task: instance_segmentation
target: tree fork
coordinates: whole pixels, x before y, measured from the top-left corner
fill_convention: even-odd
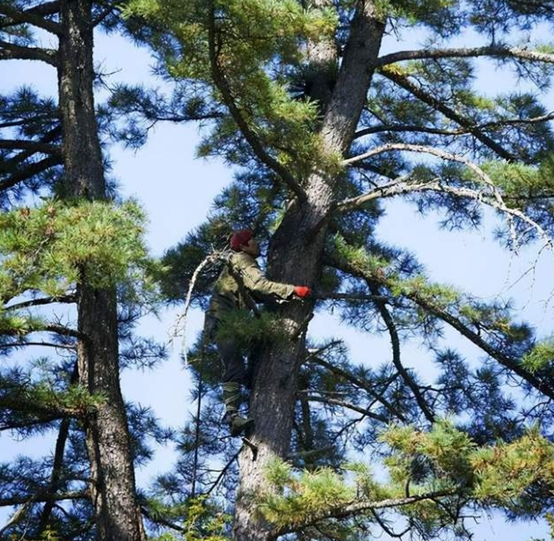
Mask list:
[[[139,541],[143,538],[141,519],[136,499],[135,480],[125,408],[119,382],[118,335],[115,288],[99,290],[80,283],[78,287],[78,331],[87,338],[78,342],[78,361],[79,381],[92,393],[103,393],[107,400],[99,406],[94,418],[86,424],[86,440],[93,482],[90,487],[95,512],[97,540],[106,541]],[[92,4],[90,0],[61,0],[60,5],[60,35],[58,81],[60,110],[62,122],[64,163],[69,194],[90,199],[106,199],[106,186],[94,107],[93,84],[93,35]]]

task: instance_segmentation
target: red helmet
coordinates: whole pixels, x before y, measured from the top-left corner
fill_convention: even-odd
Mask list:
[[[253,231],[246,229],[244,230],[240,230],[236,231],[232,234],[230,242],[230,246],[233,251],[240,251],[240,246],[248,243],[253,236]]]

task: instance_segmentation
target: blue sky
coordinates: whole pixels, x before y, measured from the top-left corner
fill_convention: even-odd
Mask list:
[[[522,317],[538,327],[543,337],[554,333],[554,318],[552,305],[545,307],[543,301],[554,291],[554,254],[545,252],[536,265],[536,272],[520,278],[534,262],[538,246],[526,248],[518,258],[492,242],[492,233],[497,219],[489,212],[482,228],[472,233],[448,232],[438,230],[439,216],[432,214],[424,218],[415,212],[414,207],[398,201],[389,201],[377,231],[378,237],[393,245],[411,250],[425,266],[432,279],[454,285],[488,301],[498,295],[512,297]],[[109,151],[114,164],[114,174],[120,183],[122,195],[137,198],[147,211],[150,221],[147,237],[152,252],[159,256],[205,219],[214,196],[232,180],[232,170],[218,159],[195,159],[195,146],[198,141],[197,126],[161,124],[153,128],[147,145],[135,152],[116,147]],[[126,399],[151,406],[165,425],[178,426],[184,423],[190,407],[189,378],[179,359],[180,344],[176,343],[168,361],[152,372],[123,372],[122,383]],[[164,83],[151,77],[153,61],[145,50],[138,49],[121,37],[98,35],[95,54],[96,62],[101,64],[103,73],[112,73],[108,82],[113,85],[117,80],[147,84],[164,89]],[[311,327],[311,337],[322,338],[339,335],[347,340],[353,357],[357,362],[377,365],[390,359],[388,337],[368,337],[355,330],[344,328],[336,318],[328,314],[318,314]],[[23,84],[35,84],[46,94],[55,95],[56,80],[53,68],[37,63],[2,61],[0,65],[0,91],[6,93]],[[476,528],[476,540],[499,539],[521,541],[544,533],[545,526],[507,525],[499,517],[483,518]],[[52,440],[14,442],[4,433],[0,437],[0,462],[20,453],[40,454],[52,450]],[[178,313],[177,308],[164,311],[159,319],[147,317],[140,326],[143,333],[165,341]],[[403,360],[407,366],[415,366],[431,379],[433,374],[430,357],[415,340],[403,345]],[[484,90],[492,94],[511,83],[511,77],[506,72],[497,72],[488,64],[481,62],[480,82]],[[174,454],[170,447],[158,449],[154,462],[138,472],[139,483],[145,485],[155,473],[168,470]],[[454,332],[448,331],[445,339],[474,361],[481,357],[475,348],[461,340]],[[201,327],[202,314],[195,310],[191,317],[189,337]],[[7,514],[5,510],[0,510],[0,528]],[[554,110],[554,99],[550,96],[550,105]],[[100,89],[99,101],[104,97]]]

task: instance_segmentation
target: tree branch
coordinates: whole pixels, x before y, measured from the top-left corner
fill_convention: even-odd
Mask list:
[[[60,482],[64,456],[67,440],[69,436],[70,418],[64,418],[61,422],[56,442],[54,458],[50,480],[49,492],[56,493],[60,487]],[[40,538],[47,526],[55,503],[53,500],[45,503],[43,510],[40,517],[38,529],[38,537]],[[70,379],[70,384],[77,384],[78,376],[78,366],[75,362]]]
[[[45,154],[61,155],[61,148],[58,146],[40,142],[24,140],[9,140],[5,139],[0,141],[0,149],[17,150],[26,150],[31,151],[34,153],[39,152]]]
[[[415,125],[391,124],[384,124],[377,126],[371,126],[361,129],[355,134],[355,138],[359,138],[376,133],[389,132],[411,132],[424,133],[449,136],[457,136],[471,134],[470,128],[460,128],[455,130],[451,130]],[[472,126],[473,128],[480,131],[497,129],[508,126],[543,123],[554,119],[554,111],[545,115],[529,118],[511,118],[502,120],[492,121]]]
[[[380,295],[371,295],[357,294],[345,293],[319,294],[315,293],[309,296],[311,298],[319,300],[342,300],[349,301],[372,302],[377,300],[386,301],[390,300],[388,296]]]
[[[336,205],[336,210],[350,210],[374,198],[396,195],[413,191],[421,191],[430,190],[452,194],[457,196],[470,198],[493,207],[506,215],[508,220],[512,238],[513,248],[517,251],[518,243],[513,218],[517,218],[524,222],[537,232],[539,236],[554,253],[554,244],[552,240],[543,228],[519,209],[509,207],[504,203],[502,195],[490,177],[478,166],[464,157],[431,147],[398,143],[386,145],[371,150],[361,155],[342,161],[343,165],[348,165],[367,158],[389,151],[405,151],[431,154],[444,160],[457,162],[466,165],[490,190],[490,195],[467,188],[456,188],[445,185],[439,182],[425,182],[418,184],[408,184],[401,178],[388,185],[379,187],[364,195],[344,200]]]
[[[416,503],[427,500],[433,500],[443,497],[452,496],[458,492],[454,490],[447,490],[443,491],[432,492],[404,498],[390,499],[379,501],[365,501],[353,502],[349,504],[332,507],[328,510],[313,515],[305,522],[301,524],[287,525],[275,529],[272,533],[275,537],[301,530],[327,519],[342,519],[362,513],[379,509],[396,508]]]
[[[400,341],[395,323],[384,301],[376,299],[375,304],[389,332],[392,348],[393,355],[392,360],[396,369],[406,384],[410,389],[419,407],[427,420],[433,424],[435,420],[435,416],[421,392],[419,387],[401,362]],[[376,296],[380,293],[379,288],[373,281],[365,280],[372,293]]]
[[[0,344],[0,349],[7,349],[19,347],[33,346],[46,347],[50,347],[55,349],[59,349],[76,350],[76,346],[66,345],[47,342],[29,342],[23,341],[21,342],[13,342],[4,344]]]
[[[42,160],[35,162],[24,168],[17,171],[9,177],[6,178],[0,181],[0,192],[13,187],[19,183],[24,181],[47,170],[52,167],[63,163],[61,156],[51,156]]]
[[[465,128],[477,139],[501,157],[509,161],[517,161],[517,157],[506,150],[499,144],[488,136],[484,134],[475,125],[475,124],[448,106],[442,101],[429,94],[419,87],[410,81],[408,77],[404,77],[393,70],[383,67],[380,71],[381,74],[419,99],[448,118]]]
[[[386,424],[391,420],[381,415],[375,413],[368,409],[347,402],[332,398],[328,397],[322,397],[315,395],[306,395],[300,397],[301,400],[339,406],[354,411],[372,419],[379,421]]]
[[[372,397],[379,402],[393,415],[403,422],[407,422],[406,417],[389,402],[384,397],[380,395],[374,390],[374,386],[364,381],[345,370],[327,361],[318,357],[313,357],[308,361],[325,368],[338,375],[358,387],[365,390]]]
[[[542,381],[537,377],[522,367],[518,360],[508,356],[501,351],[495,348],[479,335],[462,322],[455,316],[449,313],[447,310],[435,305],[416,292],[402,294],[404,297],[410,300],[431,314],[447,323],[465,337],[498,362],[503,366],[513,372],[540,392],[554,400],[554,389]],[[377,282],[386,287],[391,287],[395,284],[390,283],[384,278],[380,280],[374,276],[370,276],[369,274],[345,261],[341,261],[335,260],[335,266],[343,271],[366,280],[372,280]],[[317,358],[314,362],[321,362]]]
[[[39,492],[35,495],[29,496],[17,496],[5,498],[0,498],[0,507],[19,505],[23,505],[29,503],[41,503],[53,501],[53,502],[69,500],[86,499],[90,497],[89,492],[87,491],[73,491],[64,493],[56,494],[45,492]]]
[[[9,305],[4,307],[5,310],[16,310],[35,306],[46,305],[54,303],[71,303],[76,302],[77,298],[73,293],[68,295],[58,297],[44,297],[20,302],[15,304]]]
[[[400,51],[380,57],[377,61],[377,66],[381,67],[398,62],[409,60],[451,58],[476,57],[487,56],[505,58],[513,58],[527,61],[545,63],[554,63],[554,54],[543,53],[523,48],[511,47],[500,45],[493,45],[489,46],[470,48],[456,48],[412,50]]]
[[[3,15],[9,18],[16,24],[30,24],[58,36],[61,36],[61,25],[43,17],[39,10],[40,6],[21,11],[4,2],[0,2],[0,15]],[[0,25],[3,26],[8,26],[12,24],[5,22]]]
[[[55,67],[57,66],[57,51],[50,49],[20,46],[1,40],[0,41],[0,60],[9,60],[13,59],[41,61],[49,64]]]

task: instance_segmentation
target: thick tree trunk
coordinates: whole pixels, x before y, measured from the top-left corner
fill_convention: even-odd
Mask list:
[[[262,520],[257,512],[256,495],[266,487],[265,468],[275,456],[284,457],[289,453],[294,410],[297,392],[299,367],[304,355],[304,339],[302,335],[298,339],[269,346],[260,359],[250,401],[250,413],[255,422],[254,431],[250,439],[257,452],[245,445],[240,456],[240,475],[235,516],[235,540],[240,541],[268,541],[274,538],[271,526]],[[349,148],[367,93],[385,26],[377,19],[373,2],[361,0],[354,18],[348,44],[332,93],[328,92],[330,78],[328,70],[332,60],[329,47],[313,47],[313,66],[319,61],[326,73],[313,79],[326,87],[313,89],[312,95],[318,96],[323,116],[320,131],[327,151],[345,153]],[[306,183],[307,201],[303,203],[296,202],[291,205],[272,241],[267,275],[273,280],[286,283],[316,285],[322,266],[322,257],[326,233],[326,221],[333,206],[335,179],[325,178],[315,172]],[[293,336],[304,328],[313,309],[313,303],[294,301],[283,308],[280,315],[283,327]]]
[[[79,381],[92,393],[102,393],[106,399],[86,427],[86,441],[91,467],[91,491],[96,517],[97,539],[104,541],[141,541],[141,519],[136,500],[135,481],[126,415],[119,380],[117,310],[115,289],[99,290],[79,283],[78,310],[78,329],[84,338],[80,341],[78,349],[78,363]],[[93,31],[90,0],[62,0],[60,4],[62,31],[59,49],[59,101],[62,120],[64,161],[68,195],[95,199],[106,199],[106,190],[101,151],[94,108],[93,85]]]

